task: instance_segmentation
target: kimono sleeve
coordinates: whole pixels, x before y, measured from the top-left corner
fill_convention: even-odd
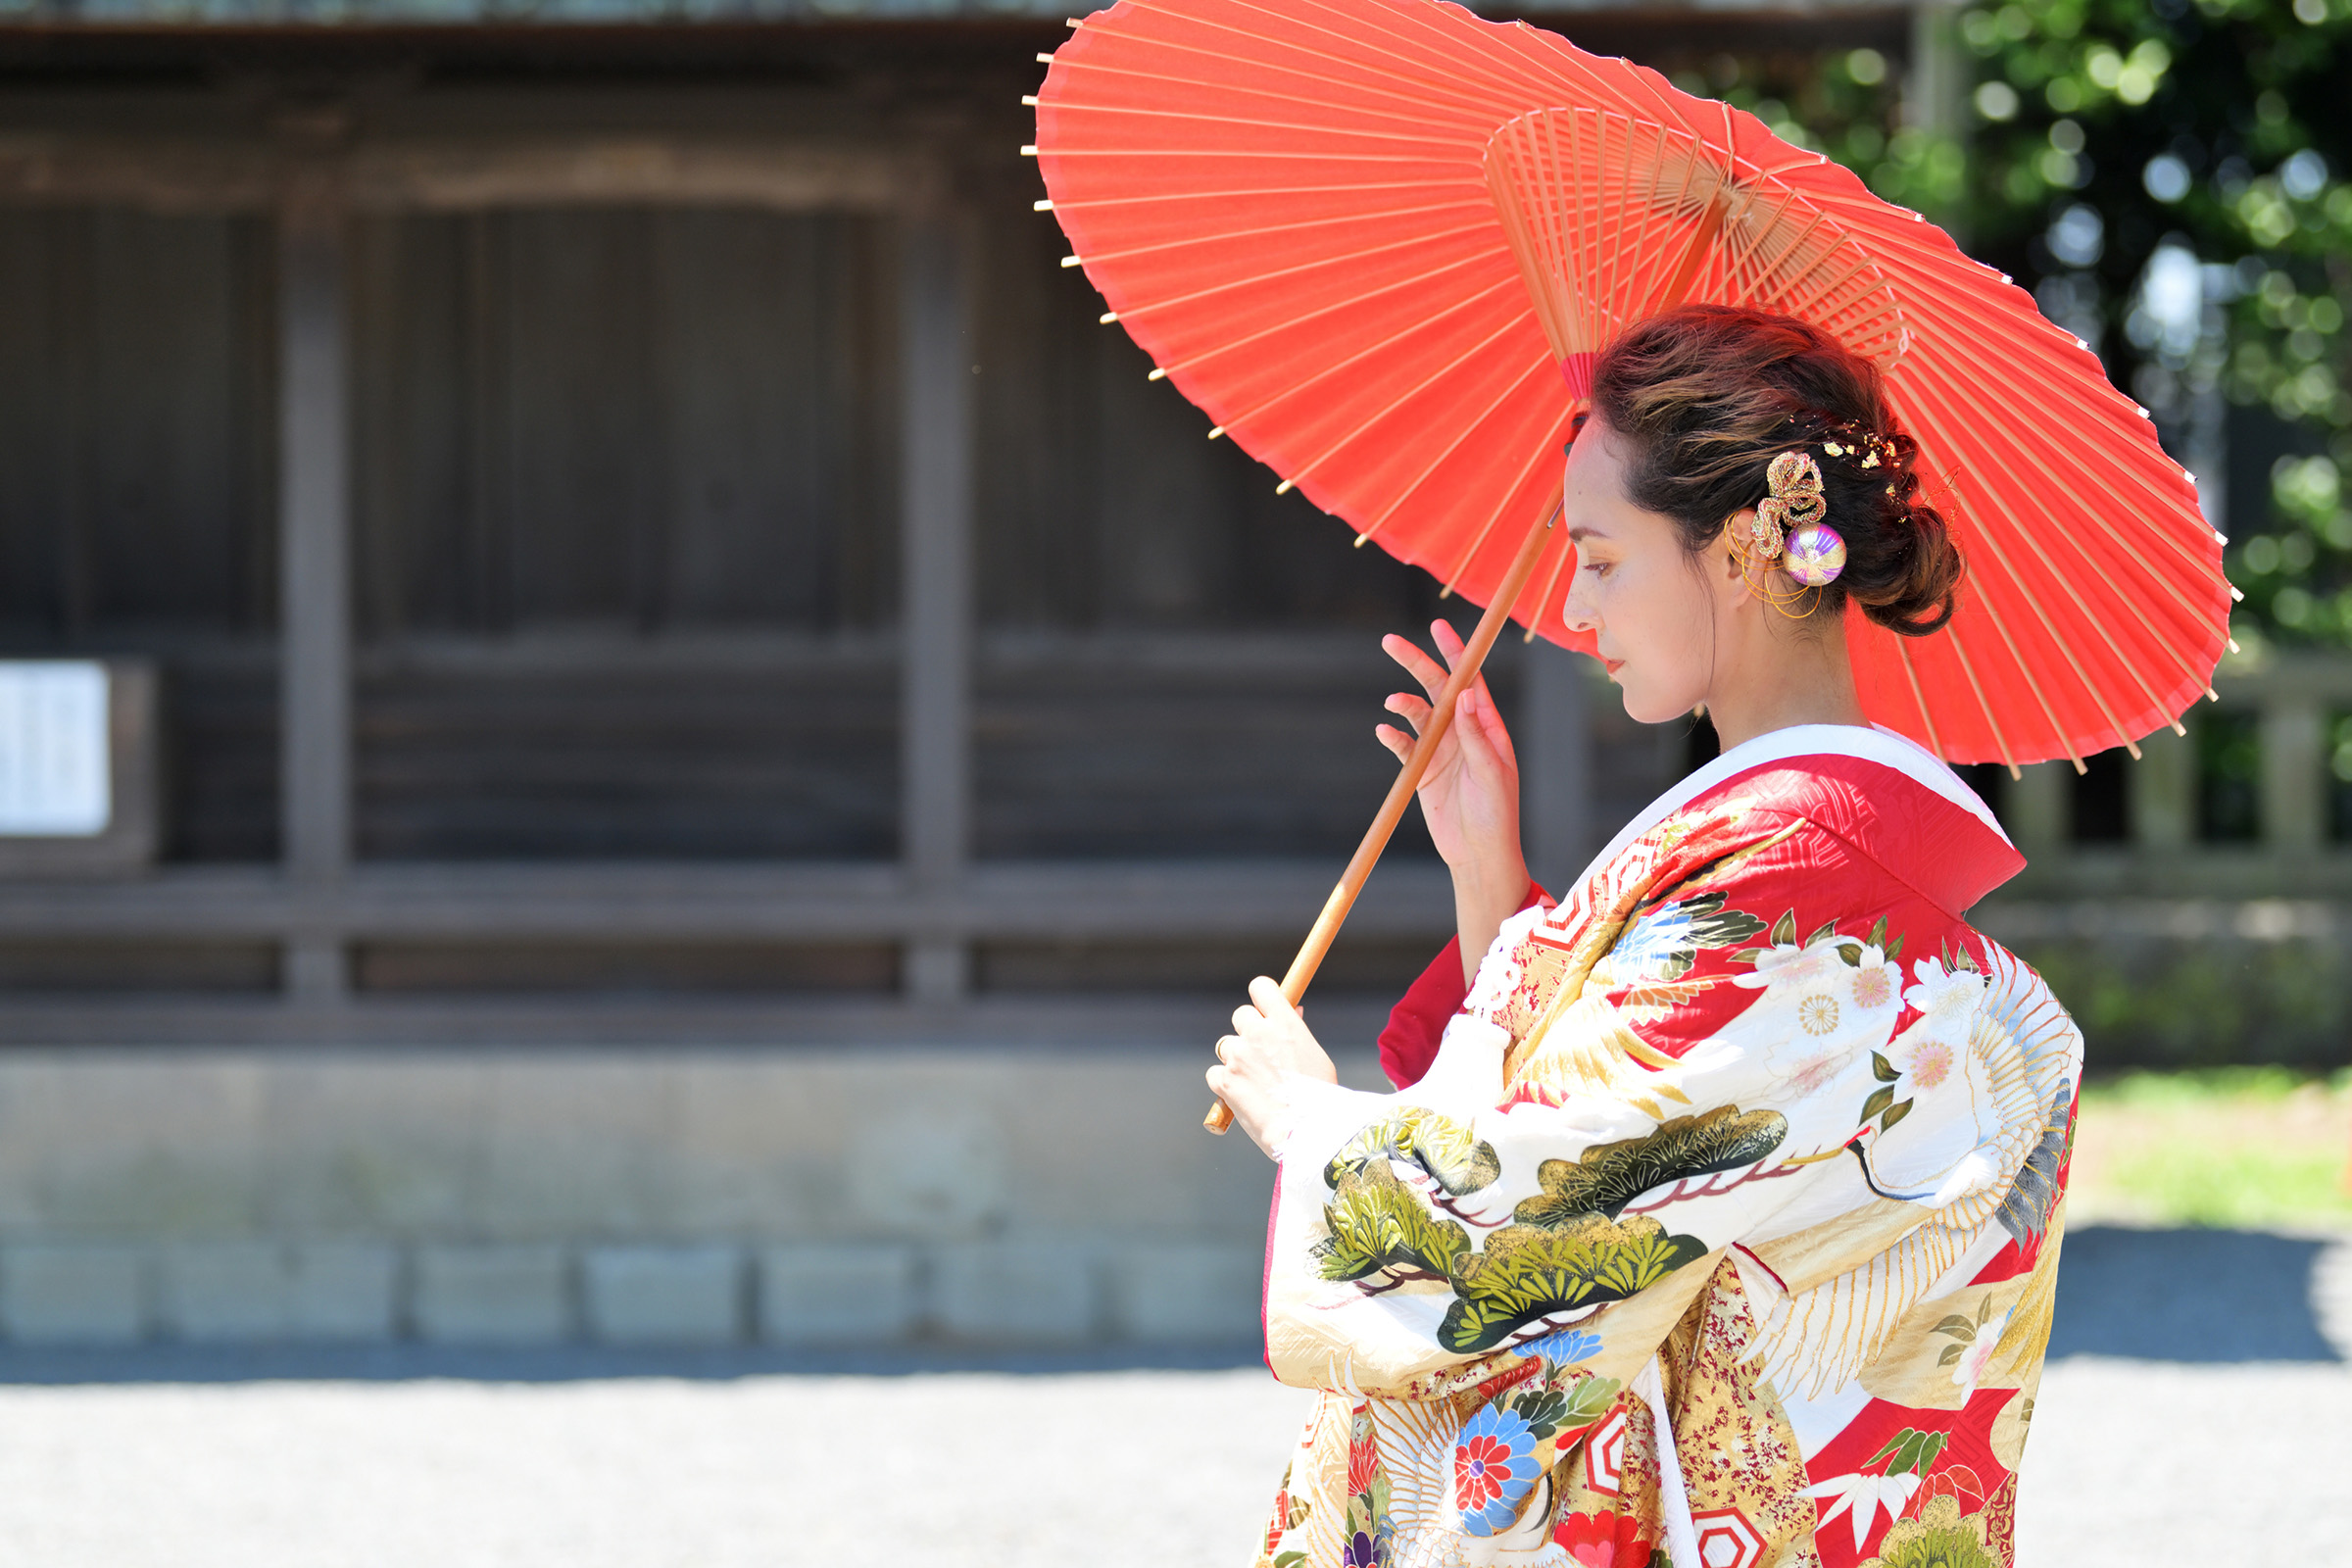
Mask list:
[[[1383,1070],[1393,1085],[1401,1090],[1411,1087],[1427,1073],[1437,1054],[1445,1029],[1465,1002],[1470,986],[1463,974],[1459,936],[1450,940],[1393,1008],[1377,1044]],[[1541,885],[1529,883],[1519,912],[1551,904]]]
[[[1729,1250],[1838,1220],[1878,1200],[1848,1146],[1892,1106],[1884,1051],[1905,1007],[1885,945],[1887,920],[1918,897],[1839,840],[1801,821],[1755,830],[1744,847],[1671,870],[1634,899],[1590,972],[1544,991],[1553,949],[1575,947],[1539,907],[1507,921],[1423,1080],[1386,1097],[1319,1086],[1304,1098],[1283,1152],[1267,1276],[1268,1363],[1286,1383],[1408,1396],[1499,1355],[1543,1355],[1623,1380],[1638,1372]]]

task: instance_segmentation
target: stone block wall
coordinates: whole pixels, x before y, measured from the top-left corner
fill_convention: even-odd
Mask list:
[[[209,1052],[58,1051],[0,1058],[0,1338],[22,1343],[425,1341],[452,1344],[874,1346],[928,1341],[996,1345],[1247,1343],[1256,1335],[1262,1234],[1273,1168],[1247,1141],[1200,1132],[1201,1063],[1183,1052],[1130,1048],[1084,1051]],[[1377,1081],[1369,1061],[1350,1063],[1350,1082]]]

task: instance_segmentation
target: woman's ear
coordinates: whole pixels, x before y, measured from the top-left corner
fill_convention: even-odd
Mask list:
[[[1756,596],[1754,583],[1749,575],[1744,559],[1731,543],[1733,539],[1745,535],[1755,517],[1754,509],[1748,508],[1735,514],[1728,519],[1720,543],[1708,553],[1715,564],[1715,570],[1709,574],[1716,579],[1716,586],[1730,594],[1730,603],[1737,605]]]

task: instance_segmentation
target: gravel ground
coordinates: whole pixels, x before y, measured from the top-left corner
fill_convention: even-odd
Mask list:
[[[449,1380],[117,1383],[0,1387],[0,1563],[55,1568],[1096,1568],[1130,1562],[1169,1568],[1241,1564],[1305,1398],[1251,1370],[1019,1374],[938,1373],[907,1377],[601,1378],[529,1384]],[[2023,1495],[2020,1559],[2030,1568],[2141,1568],[2150,1563],[2352,1563],[2352,1370],[2340,1364],[2183,1365],[2084,1356],[2054,1363],[2046,1380]]]

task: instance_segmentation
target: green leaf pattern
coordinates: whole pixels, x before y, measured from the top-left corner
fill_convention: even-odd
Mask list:
[[[1615,1218],[1634,1198],[1678,1180],[1756,1163],[1778,1147],[1788,1133],[1786,1117],[1771,1109],[1743,1113],[1728,1104],[1691,1116],[1672,1118],[1642,1137],[1593,1146],[1576,1160],[1544,1160],[1537,1173],[1544,1192],[1517,1204],[1513,1218],[1522,1224],[1558,1225],[1593,1212]]]
[[[1451,1278],[1456,1298],[1441,1322],[1437,1338],[1448,1349],[1467,1354],[1494,1348],[1515,1330],[1542,1317],[1627,1298],[1706,1253],[1706,1244],[1693,1237],[1668,1234],[1658,1221],[1642,1216],[1620,1223],[1589,1213],[1568,1226],[1510,1224],[1490,1237],[1482,1251],[1459,1258]]]
[[[1467,1233],[1459,1223],[1438,1218],[1384,1161],[1345,1172],[1325,1212],[1327,1235],[1313,1246],[1322,1278],[1333,1280],[1362,1280],[1377,1276],[1416,1272],[1434,1278],[1447,1277],[1456,1259],[1469,1249]]]

